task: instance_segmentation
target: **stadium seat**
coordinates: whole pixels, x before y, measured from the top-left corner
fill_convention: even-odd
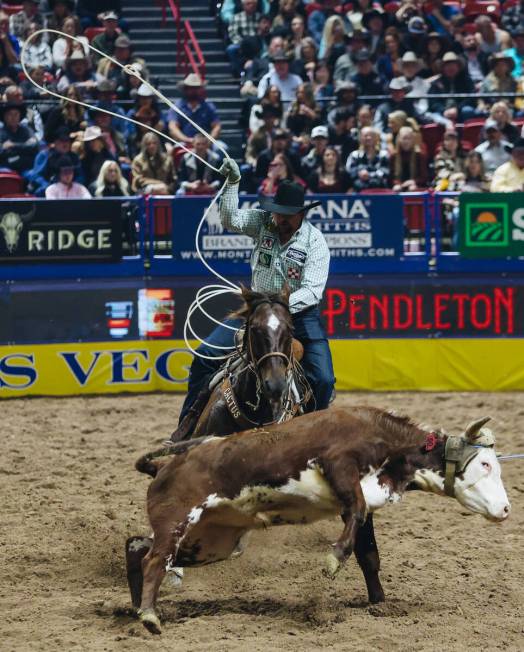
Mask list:
[[[84,35],[91,43],[95,36],[104,32],[104,28],[102,27],[87,27],[84,31]]]
[[[393,194],[397,194],[397,192],[389,188],[370,188],[363,190],[359,191],[359,194],[370,195],[376,195]]]
[[[399,2],[391,1],[392,2],[387,2],[384,6],[384,11],[389,14],[394,14],[399,10],[400,6],[401,6]]]
[[[0,172],[0,197],[5,197],[9,195],[14,195],[23,194],[24,186],[24,181],[22,177],[15,172]]]
[[[1,8],[3,12],[10,16],[11,15],[19,12],[22,11],[23,7],[22,5],[17,5],[3,4],[2,3]]]
[[[480,15],[487,15],[497,21],[500,19],[501,11],[499,2],[495,0],[491,2],[479,0],[480,1],[466,3],[463,9],[463,14],[466,19],[473,19]]]
[[[427,154],[430,159],[433,159],[438,145],[442,140],[445,129],[442,124],[430,123],[431,124],[421,125],[421,132],[422,138],[427,150]]]
[[[476,147],[480,141],[480,134],[485,123],[485,120],[471,119],[465,121],[463,130],[462,135],[462,139],[467,142],[471,143],[472,147]]]

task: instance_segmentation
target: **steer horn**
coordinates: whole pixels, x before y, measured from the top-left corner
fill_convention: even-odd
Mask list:
[[[485,446],[493,446],[494,442],[494,437],[491,429],[482,427],[492,418],[488,416],[472,422],[468,425],[464,434],[465,439],[470,443]]]

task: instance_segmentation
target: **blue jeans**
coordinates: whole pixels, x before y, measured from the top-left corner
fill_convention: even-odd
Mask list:
[[[320,319],[319,307],[315,306],[293,315],[294,337],[301,342],[304,348],[304,354],[301,364],[313,391],[316,403],[316,409],[320,410],[328,407],[335,381],[331,355],[328,341]],[[179,418],[180,423],[200,393],[209,377],[219,369],[222,360],[207,360],[195,356],[191,366],[188,385],[188,391]],[[211,348],[208,344],[212,344],[220,346],[232,346],[234,342],[234,331],[219,325],[207,339],[205,344],[200,345],[197,350],[203,354],[211,356],[218,356],[229,351]],[[243,322],[239,319],[229,319],[223,322],[236,328],[241,326]]]

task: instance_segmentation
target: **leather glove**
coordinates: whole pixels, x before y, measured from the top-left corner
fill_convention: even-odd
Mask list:
[[[238,183],[241,179],[240,170],[236,162],[232,159],[225,159],[219,171],[222,175],[226,177],[229,184],[233,185]]]

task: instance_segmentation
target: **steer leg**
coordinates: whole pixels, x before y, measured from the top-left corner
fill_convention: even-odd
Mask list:
[[[355,555],[365,578],[370,603],[384,602],[385,598],[384,592],[379,578],[380,562],[377,544],[375,537],[373,521],[373,515],[369,513],[365,522],[357,531],[355,543]]]
[[[364,522],[366,511],[366,503],[361,488],[358,467],[351,458],[340,457],[335,460],[328,460],[321,462],[325,478],[329,483],[342,506],[342,519],[344,523],[344,529],[327,560],[327,572],[333,578],[353,551],[357,532]]]
[[[155,608],[158,592],[166,571],[166,554],[160,554],[159,548],[155,545],[142,560],[143,580],[143,585],[141,603],[138,613],[140,619],[144,626],[153,634],[160,634],[161,630],[160,621],[156,613]]]
[[[152,538],[135,536],[128,538],[125,549],[126,551],[126,561],[128,585],[130,590],[133,607],[138,608],[141,602],[142,590],[143,585],[142,562],[143,559],[153,544]]]

